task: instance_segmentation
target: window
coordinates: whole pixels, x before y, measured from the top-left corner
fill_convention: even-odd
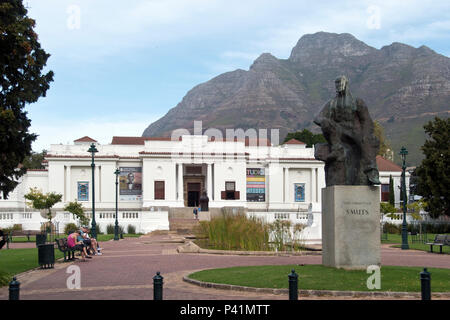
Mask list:
[[[303,183],[295,183],[294,186],[294,196],[295,202],[305,202],[305,184]]]
[[[89,199],[89,182],[78,182],[78,201],[88,201]]]
[[[239,200],[240,196],[240,195],[239,191],[236,191],[235,188],[235,182],[233,181],[226,181],[225,184],[225,191],[222,191],[221,194],[221,198],[224,200]]]
[[[389,184],[382,184],[381,187],[381,201],[385,201],[385,202],[389,201]]]
[[[155,181],[154,186],[154,190],[155,200],[164,200],[165,198],[165,182],[163,181]]]

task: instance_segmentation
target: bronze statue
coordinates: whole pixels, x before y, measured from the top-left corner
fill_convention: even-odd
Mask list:
[[[313,121],[321,127],[324,136],[328,143],[315,144],[315,158],[325,162],[325,177],[327,186],[338,185],[373,185],[380,184],[378,169],[376,163],[376,156],[379,149],[379,140],[374,134],[374,126],[367,107],[362,99],[352,97],[348,87],[348,80],[344,75],[335,80],[336,90],[336,97],[327,103],[319,114]]]
[[[201,195],[199,200],[200,204],[201,212],[208,211],[209,211],[209,198],[205,190],[203,190],[202,195]]]

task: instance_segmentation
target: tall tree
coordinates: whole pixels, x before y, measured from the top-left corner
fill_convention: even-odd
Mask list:
[[[43,162],[47,153],[46,149],[41,152],[32,152],[30,156],[25,157],[24,162],[23,160],[22,164],[26,169],[43,169],[44,167]]]
[[[326,141],[323,135],[321,134],[315,134],[310,131],[306,129],[301,130],[303,131],[291,132],[293,133],[288,133],[283,143],[288,141],[292,139],[295,139],[305,143],[308,148],[312,147],[314,145],[317,143],[325,143]]]
[[[31,155],[31,145],[38,135],[28,132],[31,122],[24,110],[26,104],[36,102],[40,96],[45,96],[53,77],[52,70],[43,75],[42,71],[50,55],[42,49],[38,40],[38,36],[34,31],[35,21],[27,16],[27,11],[23,5],[22,0],[1,0],[0,5],[0,193],[3,192],[3,197],[7,198],[8,194],[16,187],[18,178],[26,172],[26,168],[18,166],[26,157]]]
[[[391,147],[389,142],[386,137],[385,134],[384,128],[382,126],[379,122],[375,120],[374,123],[374,133],[380,141],[380,145],[378,153],[378,155],[382,156],[382,157],[390,160],[393,161],[392,156],[392,147]]]
[[[416,170],[418,178],[417,190],[418,194],[423,196],[426,209],[432,217],[437,217],[441,215],[445,215],[450,216],[450,118],[442,119],[437,117],[432,121],[428,122],[424,127],[425,131],[429,137],[421,148],[425,156],[420,166]]]

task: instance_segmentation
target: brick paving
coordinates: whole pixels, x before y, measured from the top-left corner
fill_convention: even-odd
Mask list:
[[[317,264],[321,264],[321,256],[248,256],[226,255],[196,254],[180,254],[176,253],[176,247],[180,245],[178,236],[170,234],[157,234],[144,236],[137,238],[127,238],[123,240],[102,242],[104,256],[97,256],[85,262],[78,261],[71,263],[57,263],[55,269],[47,270],[33,270],[19,276],[18,279],[21,283],[21,299],[25,300],[30,299],[36,300],[43,299],[87,299],[108,300],[112,299],[131,300],[153,299],[153,277],[159,270],[164,278],[164,300],[238,300],[242,299],[287,300],[285,296],[281,295],[253,293],[203,288],[182,281],[183,276],[198,270],[225,267],[253,265]],[[450,268],[450,256],[411,250],[406,251],[396,248],[391,248],[387,245],[381,245],[382,265],[394,265],[427,267]],[[67,267],[73,264],[79,266],[81,271],[81,290],[71,290],[67,289],[66,281],[70,274],[66,273]],[[8,299],[7,288],[0,289],[0,299]],[[307,299],[330,299],[326,297],[312,298]]]

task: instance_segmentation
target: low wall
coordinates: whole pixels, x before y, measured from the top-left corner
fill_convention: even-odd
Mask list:
[[[148,233],[157,230],[169,230],[168,211],[146,211],[128,210],[126,211],[119,211],[118,221],[120,226],[127,232],[128,225],[134,226],[137,233]],[[40,212],[0,212],[0,228],[4,228],[11,227],[15,224],[21,224],[23,230],[40,230],[42,224],[48,221],[40,215]],[[99,226],[101,232],[106,232],[106,228],[108,224],[115,225],[115,213],[112,209],[111,211],[102,211],[96,212],[96,222]],[[66,225],[72,223],[79,224],[78,220],[74,218],[71,213],[63,212],[57,212],[52,221],[58,228],[62,234]]]
[[[306,226],[295,238],[308,244],[312,244],[321,243],[322,235],[322,214],[319,212],[314,212],[310,213],[304,212],[247,212],[247,217],[255,217],[262,220],[267,223],[272,223],[276,220],[286,220],[290,221],[292,225],[297,224],[302,224]],[[293,229],[291,226],[291,234]]]

